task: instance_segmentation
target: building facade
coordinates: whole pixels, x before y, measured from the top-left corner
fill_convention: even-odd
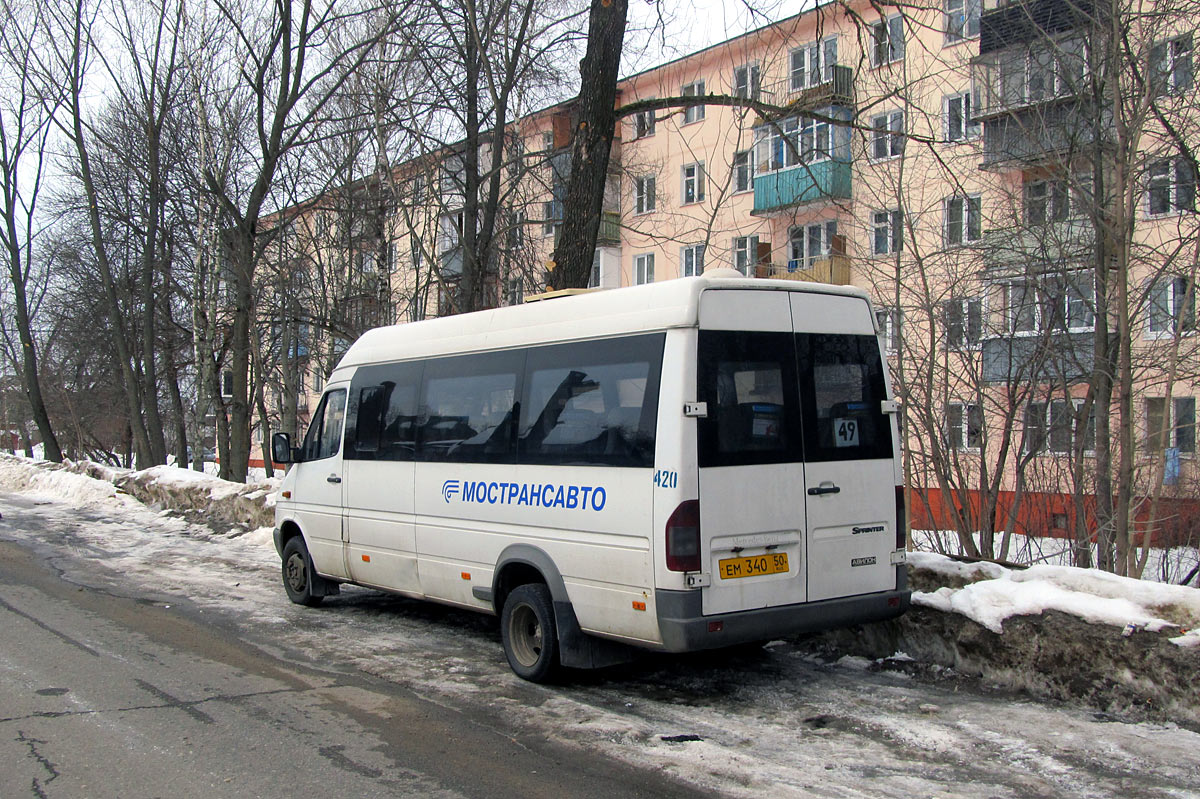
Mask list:
[[[901,399],[914,528],[956,530],[961,548],[990,557],[1008,556],[1006,532],[1076,537],[1082,552],[1097,535],[1126,563],[1141,542],[1195,537],[1195,399],[1200,378],[1196,312],[1195,106],[1191,30],[1185,15],[1143,14],[1141,7],[1044,0],[1008,3],[944,0],[928,7],[830,3],[622,80],[618,104],[675,97],[671,109],[625,115],[619,123],[591,283],[598,289],[669,280],[728,265],[753,278],[789,278],[858,285],[871,293]],[[368,293],[392,311],[371,322],[402,322],[457,311],[466,232],[461,155],[452,148],[397,167],[383,182],[394,200],[376,205],[372,259],[349,258],[374,277]],[[478,159],[504,175],[493,247],[485,268],[488,304],[511,304],[554,283],[549,264],[561,218],[573,118],[569,102],[525,116],[483,146]],[[341,219],[348,233],[327,248],[358,252],[351,220]],[[329,213],[309,209],[295,223],[313,231]],[[299,372],[320,375],[323,365],[308,357]],[[311,380],[299,396],[320,391]]]

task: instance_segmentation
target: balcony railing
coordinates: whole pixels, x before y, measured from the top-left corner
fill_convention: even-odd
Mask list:
[[[981,249],[984,268],[990,271],[1020,273],[1028,270],[1031,264],[1074,264],[1091,262],[1095,251],[1095,229],[1089,219],[1069,219],[1046,224],[986,230],[983,237]]]
[[[806,262],[799,260],[790,260],[785,264],[760,264],[755,267],[755,278],[779,279],[814,282],[836,285],[849,285],[851,281],[851,269],[849,256],[843,255],[831,255],[827,257]]]
[[[833,105],[842,106],[854,106],[854,71],[850,66],[835,65],[830,68],[826,79],[819,83],[800,88],[793,88],[790,76],[763,89],[764,99],[777,104],[789,104],[789,113]]]
[[[754,203],[752,214],[763,215],[771,212],[814,202],[851,198],[852,169],[848,161],[829,159],[815,163],[804,164],[786,169],[755,175],[753,180],[754,190]]]
[[[597,246],[616,246],[620,244],[621,232],[620,214],[616,212],[604,211],[601,214],[600,223],[597,236]]]

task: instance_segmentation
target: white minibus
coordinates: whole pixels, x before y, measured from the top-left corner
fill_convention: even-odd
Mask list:
[[[909,606],[896,409],[871,305],[858,288],[750,278],[728,269],[694,277],[370,330],[352,345],[330,376],[303,442],[295,449],[284,433],[272,439],[274,460],[291,464],[280,486],[274,533],[287,593],[293,602],[314,606],[348,583],[499,615],[505,656],[519,677],[544,682],[561,666],[587,669],[630,659],[631,647],[669,652],[699,650],[896,617]]]

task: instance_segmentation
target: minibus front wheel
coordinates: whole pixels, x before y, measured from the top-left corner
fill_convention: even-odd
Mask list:
[[[501,622],[502,643],[506,657],[512,669],[519,677],[537,683],[546,682],[552,677],[559,665],[557,632],[550,592],[544,583],[526,583],[515,588],[506,598],[503,608]]]
[[[294,603],[312,607],[320,605],[325,595],[314,593],[313,588],[314,577],[311,560],[302,536],[297,535],[289,539],[284,548],[282,555],[282,574],[285,590],[290,600]]]

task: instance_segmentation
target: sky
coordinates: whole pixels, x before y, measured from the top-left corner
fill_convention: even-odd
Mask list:
[[[812,0],[682,0],[672,3],[653,2],[649,0],[631,0],[622,68],[622,75],[628,75],[666,62],[795,14],[805,7],[812,4]]]

